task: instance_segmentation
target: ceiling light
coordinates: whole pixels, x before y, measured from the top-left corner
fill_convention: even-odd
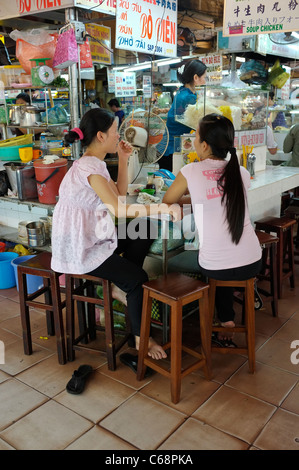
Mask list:
[[[156,64],[159,66],[157,67],[168,65],[179,63],[181,62],[181,58],[175,58],[173,59],[164,59],[157,61],[156,60]]]
[[[143,63],[134,65],[134,66],[129,67],[125,69],[125,72],[129,72],[134,71],[143,70],[151,68],[151,62],[145,62]]]
[[[183,84],[179,82],[175,82],[171,83],[173,82],[167,82],[169,83],[164,83],[163,86],[172,86],[177,87],[182,85]]]

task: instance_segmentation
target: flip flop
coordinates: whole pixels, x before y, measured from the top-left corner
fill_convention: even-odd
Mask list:
[[[69,382],[67,383],[66,388],[67,392],[73,394],[79,394],[83,392],[85,385],[86,380],[89,375],[93,370],[92,366],[88,365],[82,365],[76,370],[75,370]]]
[[[138,358],[138,356],[130,354],[131,353],[124,353],[119,356],[120,360],[120,362],[129,367],[137,374]],[[146,378],[152,375],[153,370],[147,367],[146,370],[144,377],[145,378]]]
[[[226,347],[233,348],[237,348],[238,346],[231,340],[233,339],[219,339],[217,333],[213,333],[212,336],[212,343],[215,343],[217,346],[225,348]]]

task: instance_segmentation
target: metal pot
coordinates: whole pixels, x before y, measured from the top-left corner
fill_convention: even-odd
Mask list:
[[[35,177],[35,172],[34,168],[32,164],[27,164],[16,162],[8,162],[4,164],[13,192],[17,193],[19,200],[35,199],[38,197],[36,180]]]
[[[21,117],[20,125],[27,126],[37,126],[40,121],[41,123],[41,113],[39,108],[34,106],[25,106],[23,114]]]
[[[17,105],[11,105],[9,111],[9,120],[10,124],[20,125],[20,123],[24,114],[25,109],[26,105],[24,104],[19,104]]]

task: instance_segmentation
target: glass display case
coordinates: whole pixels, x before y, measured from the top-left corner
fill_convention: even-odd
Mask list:
[[[235,146],[240,149],[244,145],[252,145],[257,146],[266,145],[266,130],[268,111],[268,92],[263,90],[247,88],[239,89],[216,86],[208,86],[198,89],[196,104],[190,104],[182,105],[182,100],[177,100],[178,104],[175,113],[175,120],[195,130],[200,120],[207,114],[214,113],[225,116],[233,122],[236,131]]]

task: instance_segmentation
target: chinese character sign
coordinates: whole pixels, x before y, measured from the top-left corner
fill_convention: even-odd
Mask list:
[[[136,96],[136,74],[133,72],[129,73],[121,72],[115,72],[115,96],[118,97],[127,97]]]
[[[299,0],[224,0],[223,36],[256,34],[273,33],[287,31],[297,31],[299,27]]]
[[[117,48],[168,57],[176,57],[177,53],[177,0],[117,0],[116,21],[116,33],[115,44]]]

